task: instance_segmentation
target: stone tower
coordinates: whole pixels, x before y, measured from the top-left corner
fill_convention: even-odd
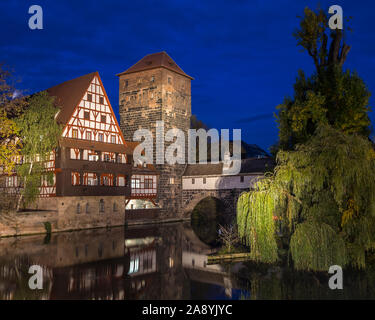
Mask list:
[[[190,127],[191,109],[191,82],[193,78],[187,75],[169,56],[165,51],[147,55],[127,70],[117,75],[119,79],[119,102],[120,126],[126,140],[133,141],[133,135],[135,131],[142,128],[151,130],[155,141],[156,121],[164,121],[164,133],[173,127],[184,131],[187,146],[187,132]],[[162,210],[163,218],[177,217],[181,214],[182,194],[182,175],[186,165],[166,165],[155,165],[159,172],[158,195],[157,201]],[[156,158],[154,143],[154,164]],[[164,142],[166,148],[169,144]]]

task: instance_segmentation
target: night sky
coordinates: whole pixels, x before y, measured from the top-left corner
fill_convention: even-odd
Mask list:
[[[115,74],[125,70],[147,54],[165,50],[185,72],[195,78],[192,84],[192,113],[212,128],[241,128],[243,141],[254,143],[266,149],[277,141],[277,126],[273,116],[276,106],[282,102],[284,97],[293,93],[292,87],[299,68],[310,74],[314,70],[311,58],[297,46],[292,33],[298,26],[298,15],[302,15],[305,5],[315,9],[319,3],[324,10],[335,4],[343,6],[344,17],[353,16],[350,25],[354,32],[347,37],[347,43],[353,46],[344,67],[356,70],[365,81],[371,92],[375,91],[375,6],[374,1],[233,1],[178,0],[168,1],[129,1],[37,0],[29,1],[1,0],[0,5],[0,20],[2,25],[0,29],[0,61],[13,69],[20,82],[17,87],[30,93],[45,89],[64,81],[95,71],[99,72],[113,108],[118,112],[118,80]],[[28,26],[28,7],[34,4],[42,6],[44,14],[44,30],[30,30]],[[375,117],[371,114],[372,122]]]

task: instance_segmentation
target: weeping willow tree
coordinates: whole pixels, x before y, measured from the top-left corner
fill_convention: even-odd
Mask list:
[[[250,254],[252,259],[259,262],[266,262],[271,263],[276,261],[278,256],[275,235],[275,228],[274,217],[275,207],[278,201],[279,194],[274,188],[275,185],[269,177],[265,179],[257,182],[254,192],[243,193],[240,197],[237,204],[238,215],[237,216],[237,221],[239,237],[242,238],[245,244],[250,247]],[[264,214],[259,214],[261,212]]]
[[[366,252],[375,248],[375,153],[371,142],[357,134],[350,135],[326,125],[317,127],[316,133],[307,143],[298,145],[294,151],[279,151],[277,159],[278,164],[272,175],[258,182],[252,191],[242,194],[239,200],[237,219],[240,237],[250,246],[251,255],[255,261],[270,262],[277,261],[277,245],[276,222],[280,221],[283,228],[283,234],[289,238],[289,248],[293,263],[297,269],[312,270],[328,270],[329,266],[336,264],[343,266],[350,264],[355,267],[361,268],[365,267]]]
[[[238,220],[240,236],[250,247],[252,258],[257,261],[276,262],[280,253],[279,236],[275,231],[277,226],[283,237],[281,243],[288,247],[292,263],[297,269],[312,270],[327,270],[332,263],[344,266],[349,264],[362,269],[366,264],[366,253],[375,248],[375,154],[373,146],[368,138],[371,123],[368,114],[370,93],[363,81],[356,73],[342,68],[351,47],[345,43],[345,30],[331,30],[328,25],[329,18],[324,10],[315,11],[306,8],[300,22],[300,28],[294,33],[299,45],[312,57],[316,70],[309,78],[301,70],[294,86],[294,97],[285,99],[278,107],[277,121],[279,128],[279,142],[272,152],[276,155],[277,165],[273,173],[257,183],[254,190],[242,195],[238,203]]]

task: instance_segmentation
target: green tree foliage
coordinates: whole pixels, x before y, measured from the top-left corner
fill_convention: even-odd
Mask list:
[[[15,165],[15,160],[19,153],[20,145],[21,147],[20,141],[17,136],[18,130],[14,120],[14,116],[17,115],[24,105],[24,99],[15,97],[15,92],[17,92],[14,87],[12,74],[1,65],[0,66],[0,167],[5,173],[10,174],[13,172]]]
[[[49,159],[51,152],[57,148],[59,139],[61,135],[61,127],[55,122],[55,116],[59,110],[54,104],[54,99],[45,92],[41,92],[30,97],[28,101],[28,106],[25,110],[16,120],[17,125],[19,129],[23,147],[21,152],[24,158],[24,163],[17,168],[17,173],[23,182],[23,190],[21,193],[18,204],[18,210],[23,199],[26,204],[34,201],[39,194],[39,189],[42,179],[46,179],[51,185],[53,177],[53,172],[47,172],[44,163]]]
[[[279,192],[275,191],[270,183],[270,179],[264,179],[256,183],[255,189],[251,192],[244,193],[241,195],[237,204],[237,221],[239,237],[241,238],[246,245],[250,247],[250,253],[251,257],[254,261],[272,263],[278,260],[277,246],[275,234],[274,212],[279,196]]]
[[[279,143],[275,151],[277,163],[273,173],[257,183],[252,191],[244,194],[239,198],[237,215],[239,235],[249,245],[254,260],[264,262],[276,262],[278,257],[275,252],[281,253],[282,244],[286,242],[295,268],[304,270],[327,271],[330,265],[337,264],[343,266],[348,265],[363,269],[366,265],[366,253],[375,248],[375,154],[373,146],[368,138],[370,131],[369,108],[368,103],[370,94],[361,78],[355,73],[341,69],[351,48],[343,40],[343,32],[339,30],[331,31],[328,26],[328,16],[321,10],[315,12],[307,8],[295,35],[299,43],[313,59],[317,71],[309,78],[301,70],[294,86],[294,97],[285,99],[283,104],[278,106]],[[281,228],[282,239],[278,238],[275,225]],[[329,36],[331,41],[328,49]]]
[[[347,57],[350,47],[343,42],[343,32],[339,30],[330,30],[326,13],[321,10],[315,12],[306,7],[304,16],[301,20],[300,29],[293,34],[297,39],[298,45],[302,46],[313,59],[316,70],[312,76],[308,77],[300,70],[294,86],[294,98],[286,98],[282,104],[277,107],[278,111],[277,120],[279,128],[279,141],[278,148],[289,150],[293,149],[296,144],[303,143],[311,137],[319,124],[328,124],[347,133],[358,133],[367,137],[370,133],[370,121],[368,115],[370,108],[369,104],[370,93],[361,78],[354,72],[344,71],[342,67]],[[330,48],[326,47],[331,37]]]
[[[273,262],[277,260],[275,254],[271,260],[268,247],[274,247],[278,237],[275,233],[275,221],[281,221],[284,236],[291,237],[290,249],[294,264],[298,269],[327,270],[332,263],[343,266],[347,263],[359,268],[365,267],[365,252],[375,248],[375,153],[370,142],[357,134],[349,135],[327,125],[318,127],[315,134],[308,142],[297,146],[295,151],[278,151],[278,164],[273,174],[258,182],[254,190],[242,195],[238,203],[238,215],[239,234],[250,246],[250,250],[255,250],[254,259],[264,262]],[[268,234],[260,237],[259,232]]]

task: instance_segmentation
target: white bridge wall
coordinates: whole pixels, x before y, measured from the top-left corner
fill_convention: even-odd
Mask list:
[[[199,176],[183,177],[182,182],[182,186],[183,190],[216,190],[239,189],[248,189],[261,177],[264,175],[248,175],[243,177],[243,182],[241,182],[241,176],[208,176],[210,177]],[[204,178],[207,179],[204,184]],[[195,180],[193,184],[193,179]]]

